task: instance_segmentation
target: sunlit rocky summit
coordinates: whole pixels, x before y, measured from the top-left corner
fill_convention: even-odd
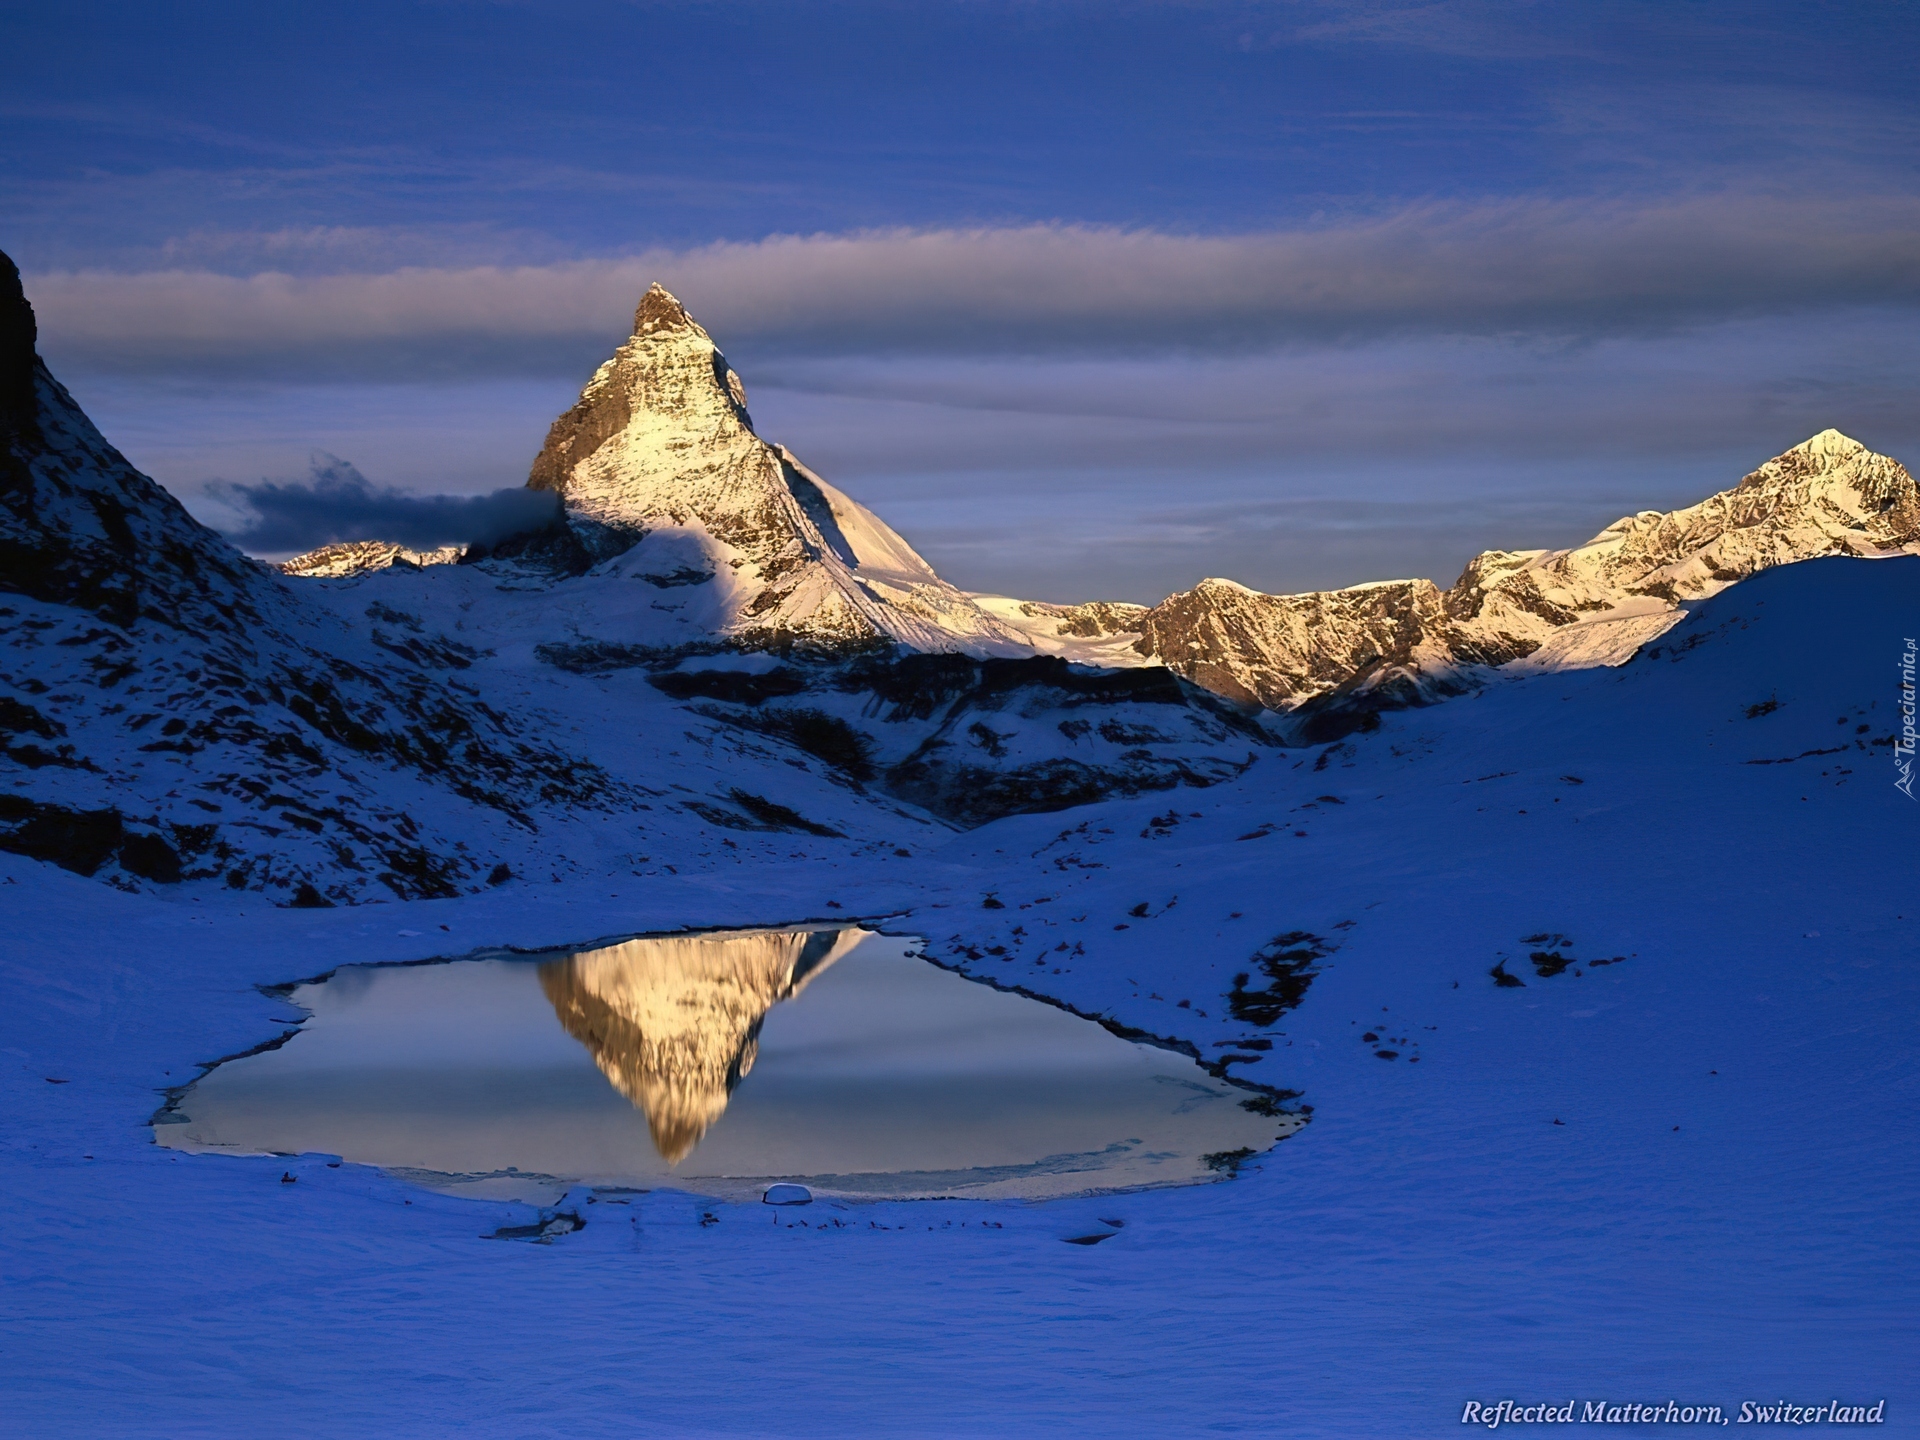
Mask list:
[[[1268,595],[1213,578],[1139,616],[1137,650],[1217,692],[1281,711],[1318,699],[1414,704],[1469,687],[1490,667],[1533,671],[1622,662],[1681,618],[1683,603],[1706,598],[1761,569],[1827,555],[1883,556],[1920,550],[1920,496],[1906,468],[1829,429],[1767,462],[1736,485],[1686,509],[1625,516],[1584,545],[1568,550],[1488,551],[1474,558],[1454,585],[1444,592],[1428,580],[1401,580],[1298,595]]]
[[[806,642],[852,646],[894,642],[919,650],[958,650],[980,655],[1022,653],[1020,637],[946,582],[893,530],[804,466],[788,449],[763,441],[753,430],[744,384],[708,335],[669,292],[656,284],[641,298],[632,335],[595,373],[576,404],[555,422],[532,469],[528,486],[562,496],[570,530],[593,560],[619,555],[652,534],[685,535],[687,560],[712,575],[721,595],[718,631],[750,647]]]

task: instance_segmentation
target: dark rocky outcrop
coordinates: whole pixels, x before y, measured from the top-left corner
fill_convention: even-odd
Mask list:
[[[0,252],[0,430],[9,436],[26,433],[34,427],[37,405],[35,395],[37,359],[37,326],[34,312],[25,297],[18,269],[11,258]]]
[[[1250,713],[1159,667],[1114,671],[1076,666],[1058,658],[990,659],[895,650],[809,670],[798,666],[755,678],[722,672],[668,673],[652,680],[660,688],[734,703],[699,707],[710,718],[785,741],[822,761],[847,781],[876,788],[967,827],[1013,814],[1050,812],[1120,796],[1215,784],[1240,774],[1274,739]]]

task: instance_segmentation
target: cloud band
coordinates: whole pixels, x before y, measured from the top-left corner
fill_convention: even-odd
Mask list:
[[[1645,208],[1589,201],[1415,207],[1379,218],[1257,234],[1209,236],[1065,225],[790,236],[520,268],[411,266],[376,274],[223,274],[205,270],[44,273],[27,282],[55,362],[114,373],[257,371],[363,376],[574,372],[620,336],[637,294],[655,278],[675,289],[723,344],[789,354],[1119,352],[1262,348],[1397,334],[1444,333],[1571,337],[1650,332],[1719,320],[1845,306],[1920,303],[1920,200],[1896,197],[1844,201],[1720,195]]]

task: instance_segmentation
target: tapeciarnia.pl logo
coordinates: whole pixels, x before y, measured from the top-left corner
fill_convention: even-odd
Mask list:
[[[1917,655],[1915,638],[1905,637],[1906,649],[1900,659],[1901,688],[1898,708],[1901,716],[1901,729],[1895,740],[1896,787],[1910,799],[1915,799],[1913,765],[1916,746],[1916,663]]]

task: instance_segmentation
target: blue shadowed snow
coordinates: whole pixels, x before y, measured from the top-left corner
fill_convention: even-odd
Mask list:
[[[9,1426],[31,1436],[1276,1434],[1361,1437],[1456,1434],[1465,1400],[1887,1401],[1885,1435],[1920,1434],[1920,1148],[1917,808],[1892,787],[1898,652],[1920,625],[1920,560],[1814,561],[1728,589],[1625,668],[1532,679],[1387,721],[1336,749],[1265,760],[1235,786],[1178,794],[1178,824],[1148,827],[1167,797],[999,822],[896,868],[798,860],[754,873],[517,888],[462,900],[312,912],[162,903],[5,857],[8,928],[0,953],[0,1207],[0,1327]],[[1235,1073],[1304,1091],[1314,1122],[1229,1184],[1041,1204],[939,1201],[780,1210],[664,1192],[568,1202],[585,1227],[537,1245],[479,1238],[541,1217],[525,1207],[444,1197],[327,1158],[211,1160],[155,1147],[146,1120],[190,1067],[274,1037],[291,1011],[250,987],[300,973],[329,946],[366,961],[419,959],[453,946],[578,944],[595,935],[819,914],[830,896],[851,916],[908,913],[937,956],[1055,927],[1087,954],[1055,977],[1019,954],[954,962],[1204,1048],[1254,1032],[1225,1009],[1233,978],[1274,935],[1304,930],[1333,943],[1300,1007],[1263,1032],[1274,1047]],[[1033,852],[1087,820],[1071,873]],[[1576,962],[1544,976],[1534,950]]]

